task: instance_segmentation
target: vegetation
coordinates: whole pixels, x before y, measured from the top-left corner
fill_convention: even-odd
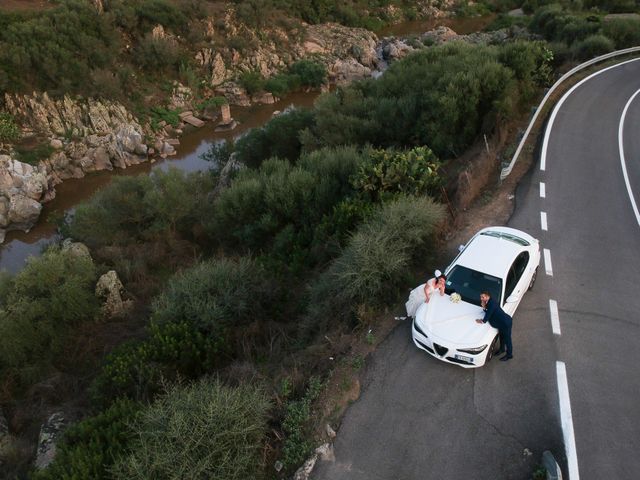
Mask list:
[[[65,347],[72,329],[84,322],[93,321],[99,304],[94,294],[94,283],[97,277],[95,268],[91,260],[55,248],[49,250],[39,258],[31,258],[22,271],[14,277],[2,277],[0,304],[0,369],[6,381],[14,381],[21,384],[37,381],[54,367],[61,368]]]
[[[18,126],[12,116],[6,113],[0,112],[0,143],[5,142],[12,143],[18,140],[20,136],[20,130]]]
[[[38,471],[32,476],[33,480],[53,480],[83,478],[95,480],[110,480],[112,476],[109,470],[120,456],[128,452],[130,446],[135,438],[132,426],[137,413],[142,409],[142,405],[123,399],[116,401],[105,411],[71,426],[64,433],[62,440],[56,447],[56,456],[54,462],[46,469]]]
[[[120,458],[113,471],[114,479],[180,478],[202,478],[225,480],[256,478],[260,476],[262,460],[260,455],[267,428],[267,421],[270,404],[265,394],[255,386],[243,385],[233,388],[225,386],[216,380],[205,378],[194,384],[186,387],[175,386],[142,412],[134,428],[136,440],[129,455]]]

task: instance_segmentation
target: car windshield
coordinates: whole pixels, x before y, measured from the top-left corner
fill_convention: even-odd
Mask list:
[[[480,294],[484,291],[490,291],[491,297],[501,304],[502,280],[496,277],[470,269],[461,265],[457,265],[448,273],[445,292],[449,294],[456,292],[461,295],[463,301],[480,306]]]

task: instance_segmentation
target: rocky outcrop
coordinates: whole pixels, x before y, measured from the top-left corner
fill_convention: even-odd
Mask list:
[[[26,164],[14,159],[7,155],[0,155],[0,242],[4,240],[6,232],[13,229],[28,230],[37,220],[42,208],[41,203],[49,194],[49,183],[46,174],[37,167]]]
[[[41,426],[36,454],[35,467],[39,470],[44,469],[52,463],[55,457],[56,451],[56,443],[59,438],[66,423],[62,413],[58,412],[51,415],[45,423]]]
[[[103,315],[108,318],[121,317],[131,308],[133,302],[130,300],[123,300],[122,296],[124,292],[124,287],[115,270],[111,270],[101,276],[97,282],[95,292],[96,296],[104,300],[102,311]]]

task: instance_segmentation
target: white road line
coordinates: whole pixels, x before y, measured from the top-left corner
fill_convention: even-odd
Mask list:
[[[540,170],[545,172],[546,166],[546,159],[549,140],[555,119],[561,107],[565,101],[576,89],[589,80],[611,69],[616,68],[631,62],[640,60],[636,58],[602,69],[585,78],[569,89],[556,105],[553,110],[547,125],[544,136],[540,159]]]
[[[540,182],[540,196],[541,198],[545,198],[546,196],[546,187],[544,182]]]
[[[566,369],[564,362],[557,361],[556,364],[558,390],[561,421],[566,456],[567,458],[569,480],[579,480],[579,473],[577,455],[570,402],[567,378]]]
[[[546,275],[553,276],[553,272],[552,267],[550,252],[548,249],[544,249],[543,251],[545,266]]]
[[[620,120],[618,132],[618,140],[620,156],[620,160],[622,168],[624,180],[628,194],[638,224],[640,227],[640,214],[633,195],[627,172],[623,144],[623,131],[624,123],[629,106],[640,92],[638,89],[630,98],[624,108]]]
[[[543,231],[547,231],[547,216],[546,212],[541,212],[541,228]]]
[[[553,333],[557,335],[561,335],[558,309],[557,302],[554,300],[550,299],[549,302],[550,313],[552,328]]]

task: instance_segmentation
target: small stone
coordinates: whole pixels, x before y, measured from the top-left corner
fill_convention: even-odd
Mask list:
[[[334,439],[336,437],[336,433],[330,425],[331,424],[326,424],[326,431],[327,435],[330,439]]]
[[[278,472],[280,472],[284,466],[282,462],[278,460],[274,464],[274,469]]]
[[[523,452],[523,456],[527,456],[526,457],[533,455],[533,452],[528,449],[529,448],[524,448]]]
[[[58,150],[62,149],[63,148],[63,144],[61,140],[55,138],[50,141],[50,146],[55,149]]]
[[[55,458],[56,450],[56,441],[60,435],[60,434],[66,423],[63,414],[60,412],[56,412],[50,416],[48,420],[41,426],[37,450],[35,465],[37,469],[42,470],[51,464]]]

